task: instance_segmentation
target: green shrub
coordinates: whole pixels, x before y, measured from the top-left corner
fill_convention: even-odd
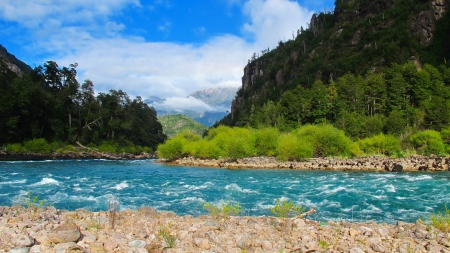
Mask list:
[[[183,153],[183,148],[185,140],[183,142],[183,139],[176,136],[171,139],[167,140],[164,144],[160,144],[157,149],[159,158],[175,159],[176,158],[182,157]]]
[[[223,151],[219,148],[218,148],[214,142],[206,140],[207,139],[202,139],[197,142],[193,143],[191,143],[192,147],[192,155],[199,158],[204,158],[209,159],[213,158],[216,159],[222,156],[223,155]]]
[[[410,136],[410,140],[413,146],[417,151],[420,154],[427,155],[434,154],[438,155],[443,153],[445,149],[440,133],[436,131],[432,130],[427,130],[425,131],[420,131]]]
[[[13,143],[15,144],[10,144],[6,145],[6,151],[17,153],[21,153],[26,152],[23,146],[19,143]]]
[[[114,143],[110,142],[104,142],[98,147],[98,151],[100,152],[115,153],[119,151]]]
[[[279,136],[277,143],[277,159],[282,161],[293,160],[301,161],[306,160],[312,157],[314,151],[312,146],[306,139],[302,139],[292,134],[284,134]]]
[[[315,156],[333,156],[348,155],[350,152],[350,147],[352,143],[351,139],[347,137],[343,131],[336,128],[331,125],[305,125],[293,131],[293,134],[297,135],[300,138],[310,142],[313,148]]]
[[[240,205],[240,203],[238,202],[234,204],[230,204],[229,202],[222,203],[221,205],[216,205],[212,203],[208,202],[206,202],[202,204],[204,209],[208,211],[209,212],[211,216],[215,217],[217,219],[222,218],[226,218],[231,215],[236,215],[240,213],[244,210]]]
[[[289,201],[285,200],[277,199],[277,202],[275,206],[270,208],[270,210],[276,217],[283,218],[287,218],[299,215],[305,212],[306,208],[306,207],[300,205],[296,205],[293,201]]]
[[[217,148],[221,150],[224,157],[236,159],[235,158],[251,157],[256,155],[255,142],[255,137],[252,130],[244,128],[234,127],[235,128],[223,127],[222,126],[217,128],[210,131],[208,135],[207,139],[214,143]]]
[[[259,129],[254,131],[255,139],[255,146],[257,155],[267,156],[271,156],[275,155],[277,146],[277,141],[280,134],[278,129],[274,128],[262,128],[264,129]]]
[[[37,139],[35,139],[28,141],[27,140],[24,144],[24,149],[27,151],[35,153],[48,154],[52,153],[51,152],[51,148],[49,144],[45,139],[41,138]]]
[[[443,213],[440,212],[431,214],[429,218],[432,225],[440,230],[444,232],[450,232],[450,209],[447,208],[447,206],[445,206],[445,212]]]
[[[381,154],[386,155],[390,155],[401,151],[400,140],[393,136],[389,135],[380,134],[378,135],[360,140],[357,142],[359,146],[364,152],[367,155],[376,155]]]

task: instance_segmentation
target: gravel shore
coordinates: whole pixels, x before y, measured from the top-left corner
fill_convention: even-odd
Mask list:
[[[292,161],[284,162],[276,160],[274,157],[256,157],[237,159],[203,159],[190,157],[186,157],[173,160],[168,160],[160,159],[158,162],[170,165],[192,166],[236,169],[240,168],[259,169],[286,169],[309,170],[360,171],[376,171],[380,172],[385,171],[390,172],[413,171],[449,171],[450,157],[424,156],[414,156],[403,158],[394,158],[379,156],[373,156],[371,157],[345,158],[313,158],[302,162]]]
[[[353,253],[368,252],[450,252],[450,235],[420,221],[414,223],[380,224],[373,222],[318,222],[302,218],[249,217],[244,216],[224,217],[203,216],[197,217],[187,216],[178,216],[171,212],[158,212],[150,207],[141,207],[138,211],[128,210],[117,212],[115,218],[108,212],[90,212],[85,210],[69,211],[58,210],[53,207],[47,207],[34,211],[18,205],[10,207],[0,207],[0,252],[11,252],[15,253],[30,252],[36,253],[41,252],[179,252],[233,252],[237,253],[250,252],[349,252]]]

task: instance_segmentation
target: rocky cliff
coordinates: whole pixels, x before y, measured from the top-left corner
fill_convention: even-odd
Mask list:
[[[30,66],[29,66],[25,63],[19,60],[13,55],[8,52],[7,49],[0,44],[0,59],[4,61],[8,66],[10,70],[11,70],[15,73],[20,76],[23,73],[27,73],[31,71],[32,70]]]
[[[412,59],[418,67],[425,63],[436,65],[445,64],[450,57],[450,42],[448,38],[450,18],[449,12],[450,0],[378,0],[374,1],[358,0],[338,0],[333,12],[322,12],[313,15],[307,28],[299,28],[295,39],[287,41],[279,41],[277,48],[270,50],[263,50],[260,57],[253,57],[245,67],[242,79],[242,86],[232,103],[231,114],[222,120],[220,124],[233,125],[244,125],[248,120],[252,106],[259,107],[270,101],[278,101],[284,92],[291,90],[300,85],[306,88],[311,86],[314,81],[319,79],[326,83],[347,73],[364,74],[368,72],[379,73],[383,67],[390,66],[394,63],[402,64]]]

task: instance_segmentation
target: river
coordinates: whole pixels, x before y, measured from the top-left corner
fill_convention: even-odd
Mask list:
[[[157,163],[153,160],[113,161],[101,160],[63,160],[58,161],[28,161],[0,162],[0,205],[11,206],[30,192],[59,209],[73,210],[83,208],[92,211],[106,210],[107,199],[114,197],[120,200],[120,209],[137,209],[141,206],[151,206],[159,210],[172,211],[179,215],[203,215],[208,213],[202,208],[203,201],[219,204],[224,202],[239,203],[245,209],[243,214],[252,216],[271,215],[270,208],[275,204],[277,199],[292,200],[297,204],[315,208],[318,212],[308,218],[321,221],[330,220],[364,221],[371,220],[393,224],[397,221],[413,222],[421,217],[426,219],[432,212],[443,211],[446,204],[450,204],[450,172],[411,172],[397,173],[278,170],[225,169],[169,166]]]

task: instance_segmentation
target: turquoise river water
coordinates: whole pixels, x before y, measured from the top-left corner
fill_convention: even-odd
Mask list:
[[[152,206],[159,210],[172,211],[179,215],[203,215],[208,213],[202,208],[202,202],[212,202],[216,204],[229,201],[231,203],[239,202],[245,209],[243,214],[252,216],[271,215],[270,208],[279,198],[293,201],[297,204],[315,208],[318,212],[308,218],[318,220],[342,220],[359,221],[374,220],[378,222],[394,223],[400,221],[413,222],[420,217],[427,218],[431,212],[443,211],[446,204],[450,204],[450,172],[379,173],[367,172],[348,172],[248,169],[240,170],[169,166],[160,164],[153,160],[117,161],[94,160],[40,161],[0,162],[0,205],[12,205],[29,192],[36,194],[59,209],[73,210],[83,208],[92,211],[107,210],[106,201],[113,196],[120,200],[120,209],[137,209],[141,206]]]

